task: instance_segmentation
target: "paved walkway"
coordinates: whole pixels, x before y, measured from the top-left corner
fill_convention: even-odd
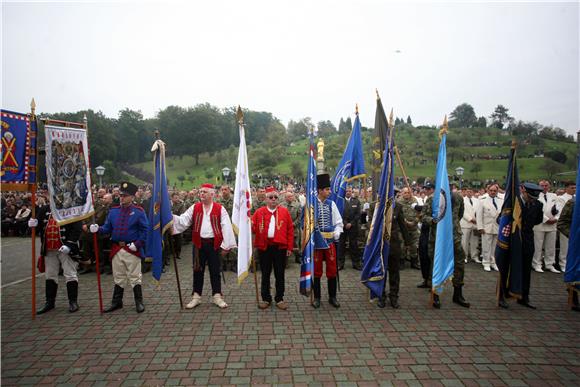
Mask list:
[[[349,269],[341,272],[340,310],[335,310],[325,301],[317,311],[298,292],[299,265],[292,264],[286,275],[288,311],[256,309],[253,277],[248,278],[239,288],[232,273],[228,273],[224,296],[231,307],[222,311],[209,302],[209,279],[206,274],[204,303],[193,311],[180,311],[173,271],[163,275],[161,290],[156,290],[148,273],[144,286],[146,312],[138,315],[135,311],[131,292],[126,292],[124,309],[111,314],[99,315],[95,273],[81,276],[80,289],[80,312],[68,314],[65,286],[61,279],[56,309],[31,321],[30,316],[30,281],[3,288],[1,305],[2,337],[1,385],[226,385],[230,384],[375,385],[501,385],[518,386],[577,385],[580,378],[580,314],[567,310],[565,293],[561,275],[533,273],[531,299],[539,308],[536,312],[512,303],[507,311],[496,308],[494,300],[496,273],[484,273],[477,264],[467,264],[465,295],[473,307],[465,310],[451,302],[451,288],[442,298],[443,308],[435,311],[428,306],[428,292],[414,287],[421,277],[417,270],[402,271],[401,310],[379,309],[367,301],[367,293],[359,281],[359,272]],[[179,263],[185,302],[191,292],[191,248],[187,246]],[[111,301],[112,275],[103,278],[103,297],[106,305]],[[44,301],[44,283],[41,279],[37,290],[38,306]],[[323,299],[328,294],[323,280]]]

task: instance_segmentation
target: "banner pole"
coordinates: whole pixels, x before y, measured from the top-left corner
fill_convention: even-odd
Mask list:
[[[31,249],[32,255],[31,259],[32,267],[32,285],[32,297],[31,301],[32,313],[31,318],[35,321],[36,313],[36,227],[31,227]],[[31,187],[31,191],[32,195],[31,200],[31,217],[36,220],[36,181]],[[31,121],[36,119],[35,111],[36,105],[33,97],[31,104]],[[38,136],[36,137],[35,156],[35,169],[37,173],[38,158]],[[35,181],[38,175],[35,172]],[[38,124],[37,126],[37,134],[38,132]]]
[[[103,312],[103,304],[101,283],[100,272],[100,261],[99,257],[100,255],[98,243],[97,233],[93,233],[93,248],[95,256],[95,268],[97,279],[98,294],[99,304],[99,310],[102,315]],[[87,139],[87,149],[89,150],[88,159],[89,170],[88,173],[90,184],[89,188],[92,196],[93,206],[95,205],[95,197],[94,193],[92,189],[91,166],[90,157],[89,138],[88,133],[88,122],[86,114],[84,114],[83,121],[83,127],[86,131]],[[95,215],[93,212],[92,220],[92,224],[96,223],[95,222]]]

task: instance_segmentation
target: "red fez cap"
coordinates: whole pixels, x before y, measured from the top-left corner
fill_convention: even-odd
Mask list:
[[[202,188],[214,189],[214,185],[209,183],[204,183],[206,184],[202,184],[201,187]]]
[[[265,188],[265,192],[267,193],[276,192],[276,188],[272,186],[268,186]]]

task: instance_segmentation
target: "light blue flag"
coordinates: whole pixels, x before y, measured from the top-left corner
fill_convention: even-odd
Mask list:
[[[580,206],[578,198],[578,193],[574,196],[576,196],[570,229],[566,268],[564,276],[564,280],[567,284],[576,288],[576,291],[580,291]],[[579,158],[576,181],[576,187],[580,187],[580,158]]]
[[[446,127],[447,119],[445,119],[444,130],[441,139],[439,150],[437,165],[435,190],[433,200],[432,216],[437,225],[432,278],[432,289],[435,294],[442,294],[444,283],[450,279],[454,270],[454,256],[453,233],[451,198],[447,169],[446,152]]]
[[[365,168],[364,159],[361,136],[361,125],[357,109],[356,116],[353,127],[342,158],[336,170],[336,172],[331,182],[331,194],[330,199],[335,202],[341,215],[343,214],[345,199],[345,195],[347,183],[355,179],[365,177]]]
[[[149,217],[149,227],[147,235],[146,251],[147,257],[152,257],[152,275],[158,282],[161,277],[163,265],[163,234],[173,225],[173,218],[167,185],[165,165],[165,145],[161,140],[157,140],[154,144],[152,150],[154,154],[154,164],[155,172]]]
[[[390,249],[390,239],[392,220],[394,205],[394,167],[392,133],[392,128],[388,128],[386,135],[385,151],[383,157],[383,165],[378,186],[378,194],[369,233],[362,260],[361,282],[370,289],[370,299],[380,298],[385,287],[386,271]],[[377,114],[381,113],[380,118],[383,127],[387,128],[386,120],[380,99],[377,99]]]

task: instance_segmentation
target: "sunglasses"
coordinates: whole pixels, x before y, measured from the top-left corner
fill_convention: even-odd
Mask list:
[[[278,199],[278,196],[268,196],[268,199]]]

